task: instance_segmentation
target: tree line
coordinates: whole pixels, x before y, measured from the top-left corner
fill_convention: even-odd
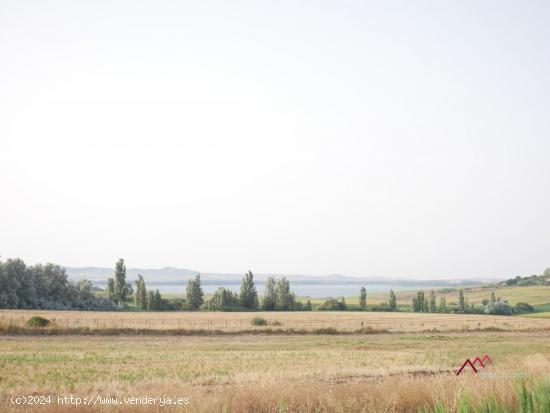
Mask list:
[[[310,300],[304,303],[297,299],[295,294],[291,291],[289,281],[284,277],[279,278],[269,277],[266,282],[266,289],[264,295],[260,301],[255,284],[253,273],[249,270],[242,279],[239,294],[228,289],[221,287],[214,292],[209,299],[205,300],[201,282],[200,273],[187,281],[185,300],[167,300],[163,298],[158,289],[156,291],[148,290],[143,276],[139,273],[134,288],[126,281],[126,267],[122,258],[116,262],[114,277],[108,279],[107,286],[107,294],[110,300],[117,306],[122,306],[133,299],[135,307],[142,310],[157,311],[168,310],[175,311],[180,310],[239,311],[306,311],[312,309]]]
[[[511,315],[514,313],[522,313],[535,311],[533,307],[527,303],[521,302],[512,307],[507,300],[497,297],[494,291],[490,293],[490,298],[484,298],[478,306],[473,303],[469,303],[465,297],[463,289],[457,289],[457,303],[453,303],[448,305],[444,296],[440,296],[439,304],[436,304],[436,296],[433,290],[430,291],[429,298],[425,296],[425,292],[421,290],[417,292],[416,296],[412,298],[412,308],[414,312],[439,313],[481,314],[502,315]]]
[[[22,259],[9,259],[4,262],[0,261],[0,308],[15,309],[77,310],[109,311],[117,309],[112,300],[96,296],[93,285],[89,280],[82,280],[75,283],[69,281],[64,268],[54,264],[39,264],[28,267]]]
[[[144,277],[139,273],[134,287],[126,279],[126,267],[123,259],[119,259],[115,265],[113,277],[108,279],[106,291],[102,292],[86,279],[75,282],[69,281],[65,269],[58,265],[51,264],[28,266],[20,259],[9,259],[5,262],[0,261],[0,308],[110,311],[130,308],[128,304],[133,301],[135,309],[153,311],[203,310],[208,311],[312,311],[312,305],[309,299],[305,302],[300,301],[290,287],[289,280],[285,277],[267,277],[264,295],[260,298],[255,285],[253,272],[248,271],[242,279],[239,293],[220,287],[206,299],[202,288],[200,273],[187,281],[185,299],[165,299],[158,290],[148,289]],[[482,300],[481,305],[469,304],[462,289],[458,289],[458,303],[447,304],[445,296],[441,296],[438,304],[435,292],[431,290],[427,296],[422,289],[412,298],[412,311],[430,313],[475,313],[507,315],[514,313],[529,312],[535,310],[527,303],[518,303],[514,308],[492,292],[490,298]],[[359,289],[359,306],[348,307],[344,298],[329,298],[316,309],[323,311],[343,311],[353,309],[367,311],[367,292],[364,286]],[[396,294],[390,289],[388,301],[371,307],[370,311],[398,311]]]
[[[105,295],[88,280],[81,280],[76,283],[69,281],[64,268],[54,264],[28,266],[20,259],[9,259],[4,263],[0,261],[0,308],[15,308],[65,310],[101,310],[108,311],[128,309],[128,304],[133,302],[135,308],[140,310],[155,311],[201,310],[212,311],[312,311],[312,305],[309,299],[305,302],[300,301],[290,287],[289,280],[285,277],[267,277],[264,294],[260,299],[255,285],[253,272],[248,271],[242,279],[239,293],[220,287],[206,300],[201,284],[200,273],[187,281],[185,299],[164,299],[158,290],[148,289],[144,277],[139,273],[134,287],[126,280],[126,266],[123,258],[115,263],[114,276],[108,279]],[[327,311],[349,309],[343,297],[339,299],[329,299],[317,309]],[[397,311],[396,296],[391,290],[389,301],[373,307],[372,311]],[[365,287],[360,287],[359,310],[367,310],[367,295]]]
[[[548,268],[540,275],[533,274],[535,275],[520,277],[522,276],[517,276],[514,278],[508,279],[498,284],[504,286],[528,286],[533,285],[550,286],[550,268]]]
[[[124,307],[125,303],[133,301],[136,309],[151,311],[176,311],[182,309],[181,300],[168,300],[163,298],[158,290],[148,290],[143,276],[139,273],[134,289],[131,284],[126,281],[126,267],[123,259],[121,257],[115,265],[114,277],[108,279],[107,286],[107,295],[112,302],[118,307]]]
[[[349,308],[345,301],[344,296],[336,299],[332,298],[326,300],[318,309],[322,311],[343,311],[355,308]],[[382,302],[378,305],[372,306],[371,311],[377,311],[390,312],[399,311],[397,305],[397,298],[393,290],[389,290],[389,298],[387,302]],[[361,287],[359,291],[359,311],[368,311],[367,302],[367,293],[365,287]]]
[[[252,272],[248,271],[241,281],[240,292],[237,293],[225,288],[221,287],[216,290],[209,299],[205,301],[200,279],[200,274],[189,280],[186,289],[186,300],[188,309],[193,310],[197,310],[201,309],[213,311],[307,311],[312,309],[311,303],[309,298],[305,304],[296,298],[296,295],[291,291],[289,281],[284,277],[278,278],[268,277],[266,281],[265,293],[261,299],[259,299]]]
[[[93,286],[92,282],[86,279],[75,282],[69,281],[65,269],[58,265],[51,264],[28,266],[20,259],[9,259],[5,262],[0,261],[0,308],[28,309],[75,310],[94,310],[111,311],[131,308],[128,304],[133,303],[135,309],[151,311],[205,310],[210,311],[312,311],[312,305],[309,299],[302,303],[291,289],[289,281],[286,277],[267,277],[264,295],[260,298],[257,291],[252,271],[248,271],[242,279],[239,293],[220,287],[206,300],[201,284],[200,273],[187,281],[185,299],[165,299],[158,290],[148,289],[144,277],[139,273],[133,287],[127,280],[125,261],[121,258],[115,264],[113,277],[108,279],[105,291]],[[343,298],[339,300],[330,299],[320,306],[319,310],[348,310]],[[391,290],[389,305],[382,303],[378,311],[394,311],[396,307],[395,294]],[[360,309],[366,310],[366,290],[361,286],[360,295]]]

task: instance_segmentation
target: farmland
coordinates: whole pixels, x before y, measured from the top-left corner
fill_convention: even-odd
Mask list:
[[[488,285],[478,285],[474,286],[464,287],[465,298],[471,303],[476,304],[480,304],[482,300],[490,298],[490,294],[494,291],[496,295],[505,299],[511,304],[514,305],[519,302],[526,302],[535,307],[537,311],[550,311],[550,287],[542,286],[500,287],[492,287]],[[416,290],[408,290],[406,291],[396,291],[398,307],[406,308],[410,307],[412,299],[416,294]],[[438,297],[445,297],[448,303],[457,302],[457,293],[456,289],[434,289],[435,292]],[[370,304],[377,304],[383,301],[387,301],[388,296],[387,292],[376,292],[368,295],[368,300]],[[355,304],[357,300],[356,296],[345,299],[348,303]]]
[[[550,328],[548,288],[544,287],[519,287],[495,289],[472,287],[465,294],[470,303],[488,297],[492,291],[512,302],[527,301],[534,305],[537,312],[524,316],[511,317],[487,315],[357,311],[243,312],[186,311],[170,312],[123,311],[115,312],[22,310],[0,310],[0,411],[14,412],[29,411],[28,406],[11,405],[12,396],[53,396],[53,402],[30,410],[41,412],[181,411],[198,412],[308,412],[406,412],[439,413],[461,411],[548,411],[550,407]],[[183,398],[190,403],[184,406],[136,406],[126,404],[129,397]],[[458,377],[455,372],[465,360],[489,354],[493,362],[477,375],[468,370]],[[59,399],[66,396],[95,401],[95,405],[58,405]],[[45,327],[29,327],[26,322],[33,316],[43,317],[51,323]],[[415,292],[397,292],[399,305],[405,308]],[[456,291],[441,291],[452,302]],[[375,301],[378,297],[373,293],[368,300]]]
[[[313,332],[331,328],[337,332],[353,332],[365,330],[396,332],[441,331],[461,331],[495,329],[509,331],[550,329],[550,320],[533,318],[484,315],[452,314],[359,312],[218,312],[111,312],[13,310],[0,310],[0,327],[4,331],[16,328],[26,328],[26,322],[33,316],[37,315],[52,321],[49,328],[37,330],[41,332],[50,330],[61,331],[72,330],[76,332],[99,333],[103,331],[138,332],[176,330],[194,332],[239,332],[252,330],[260,332],[264,330]],[[254,325],[253,320],[258,317],[265,320],[265,325]]]
[[[526,317],[533,318],[546,318],[550,319],[550,312],[536,312],[538,313],[528,314],[527,313]]]
[[[377,412],[415,412],[422,408],[445,407],[449,412],[465,404],[479,406],[491,397],[492,403],[514,407],[521,403],[515,393],[522,382],[530,389],[547,390],[550,367],[550,331],[517,333],[490,332],[484,333],[437,333],[411,334],[275,336],[255,335],[191,337],[73,336],[32,337],[16,336],[0,336],[0,398],[3,411],[24,411],[6,402],[12,395],[72,395],[82,397],[107,397],[150,396],[189,397],[190,403],[185,409],[165,407],[162,411],[223,412]],[[484,374],[476,375],[469,371],[457,377],[455,371],[465,359],[489,353],[493,361]],[[60,407],[56,403],[32,411],[135,411],[126,406]],[[158,411],[156,406],[139,411]]]

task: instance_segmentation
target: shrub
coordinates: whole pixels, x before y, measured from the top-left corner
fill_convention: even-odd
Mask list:
[[[380,329],[374,328],[370,326],[365,326],[367,327],[361,327],[361,329],[356,330],[355,333],[360,334],[373,334],[388,333],[388,330],[384,329]]]
[[[49,326],[51,322],[47,319],[39,316],[33,316],[27,321],[27,325],[30,327],[45,327]]]
[[[338,332],[335,328],[329,327],[325,328],[322,328],[314,330],[314,333],[316,334],[325,335],[323,334],[333,335],[338,334]]]
[[[371,311],[378,312],[390,312],[397,311],[396,309],[394,310],[386,303],[383,302],[379,304],[381,305],[375,306],[371,309]]]
[[[239,299],[239,295],[230,290],[220,287],[214,293],[209,300],[204,303],[203,308],[210,311],[242,311],[243,309],[240,304]]]
[[[320,312],[321,311],[343,311],[347,309],[346,303],[345,302],[343,298],[340,302],[340,300],[332,299],[327,299],[324,304],[319,307]]]
[[[267,325],[267,320],[261,317],[255,317],[252,321],[252,325],[257,326],[263,326]]]
[[[281,322],[280,322],[276,320],[277,321],[273,321],[272,324],[272,326],[280,326],[282,325]]]
[[[514,310],[514,312],[520,313],[525,312],[533,312],[534,310],[534,308],[529,304],[525,302],[519,302],[515,305]]]
[[[489,304],[484,307],[484,309],[485,313],[495,315],[511,315],[512,313],[512,308],[511,308],[506,300],[500,301],[501,300],[494,302],[489,302]]]

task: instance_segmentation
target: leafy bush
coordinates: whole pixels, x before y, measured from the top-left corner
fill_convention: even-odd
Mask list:
[[[257,326],[263,326],[267,325],[267,320],[261,317],[255,317],[252,321],[252,325]]]
[[[214,293],[209,300],[206,301],[203,305],[203,309],[210,311],[240,311],[247,310],[240,305],[239,295],[230,290],[220,287]]]
[[[491,306],[491,305],[490,301],[487,305],[476,306],[472,304],[468,305],[465,306],[463,310],[460,310],[460,308],[454,306],[450,307],[450,313],[457,314],[487,314],[487,308]],[[495,311],[495,310],[492,306],[489,311]],[[496,313],[489,313],[492,314],[498,314]]]
[[[314,330],[314,333],[324,335],[324,334],[333,335],[338,334],[338,332],[335,328],[329,327],[325,328],[322,328]]]
[[[347,309],[346,303],[345,302],[343,297],[341,301],[336,299],[330,299],[326,300],[324,304],[319,307],[320,312],[321,311],[343,311]]]
[[[172,298],[170,299],[162,299],[162,310],[169,311],[182,311],[184,307],[185,301],[184,299],[178,299]]]
[[[386,303],[382,302],[377,306],[372,307],[371,311],[378,312],[389,312],[398,311],[397,309],[393,309]]]
[[[49,326],[51,322],[47,319],[39,316],[33,316],[27,321],[27,325],[30,327],[40,327],[40,328]]]
[[[273,321],[272,324],[272,326],[280,326],[282,325],[281,322],[280,322],[276,320],[277,321]]]
[[[485,313],[495,315],[511,315],[512,313],[512,309],[511,307],[506,300],[501,300],[494,302],[490,302],[485,306],[484,311]]]
[[[530,304],[523,302],[519,302],[515,305],[514,310],[514,312],[519,313],[528,312],[532,312],[535,310],[534,309]]]

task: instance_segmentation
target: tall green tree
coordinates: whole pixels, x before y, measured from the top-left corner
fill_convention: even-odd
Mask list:
[[[293,309],[295,298],[293,294],[290,289],[289,282],[286,277],[282,277],[276,281],[276,309],[283,311],[288,311]]]
[[[365,287],[362,286],[360,289],[360,293],[359,302],[360,307],[363,312],[366,308],[367,293]]]
[[[491,291],[491,295],[490,302],[494,304],[494,302],[495,304],[497,300],[496,297],[494,290],[492,293]]]
[[[252,271],[248,271],[242,279],[239,298],[241,306],[248,309],[257,310],[258,308],[258,298],[256,288],[254,282]]]
[[[152,311],[158,311],[163,309],[162,300],[161,294],[160,293],[158,289],[155,291],[149,290],[147,293],[146,306],[147,310]]]
[[[94,295],[92,291],[93,289],[93,283],[86,279],[82,279],[84,280],[79,280],[76,284],[76,288],[77,296],[82,300],[92,300],[94,299]]]
[[[201,285],[200,274],[197,274],[194,279],[189,279],[186,290],[186,296],[188,305],[190,310],[196,310],[200,308],[204,301],[203,296],[204,296],[203,291]]]
[[[419,312],[419,307],[418,298],[417,296],[412,298],[412,303],[413,311],[415,312]]]
[[[268,277],[266,281],[265,293],[263,297],[262,304],[262,310],[267,311],[272,311],[276,309],[277,296],[276,287],[276,280],[272,277]]]
[[[158,289],[157,289],[155,293],[155,301],[156,309],[157,311],[162,309],[162,298],[160,293]]]
[[[397,301],[396,296],[393,290],[390,290],[389,305],[390,312],[391,311],[395,311],[397,308]]]
[[[7,298],[8,308],[19,308],[27,306],[26,298],[24,298],[22,292],[23,292],[22,287],[24,275],[26,271],[26,265],[22,259],[8,259],[4,265],[4,270],[6,279],[5,286],[5,291]]]
[[[114,303],[115,299],[115,285],[113,277],[108,279],[107,288],[108,296]]]
[[[147,301],[146,299],[147,309],[149,311],[155,311],[157,308],[156,301],[156,297],[154,291],[151,290],[147,292]]]
[[[439,307],[438,310],[439,313],[447,313],[446,300],[444,296],[441,296],[440,301]]]
[[[230,290],[220,287],[212,295],[209,300],[206,301],[205,306],[208,310],[213,311],[234,311],[240,307],[240,302],[238,294]]]
[[[459,311],[464,312],[465,308],[465,300],[464,293],[463,289],[459,289],[458,292],[458,307]]]
[[[418,312],[423,312],[427,311],[427,308],[424,307],[425,301],[424,291],[421,290],[417,292],[416,309],[415,311]]]
[[[26,266],[23,260],[16,260],[21,264],[19,269],[20,271],[18,275],[19,279],[19,288],[18,293],[20,304],[20,306],[29,307],[35,306],[38,302],[38,293],[36,289],[35,278],[33,273],[32,268]]]
[[[137,308],[147,309],[148,305],[147,300],[147,291],[145,282],[143,277],[138,273],[138,278],[135,283],[136,285],[136,289],[134,295],[135,304]]]
[[[122,258],[117,261],[115,268],[114,285],[114,296],[113,300],[117,305],[123,303],[127,300],[128,296],[131,292],[131,287],[126,281],[126,267]]]
[[[434,291],[432,290],[431,289],[430,293],[429,312],[434,313],[438,312],[437,311],[436,297]]]

